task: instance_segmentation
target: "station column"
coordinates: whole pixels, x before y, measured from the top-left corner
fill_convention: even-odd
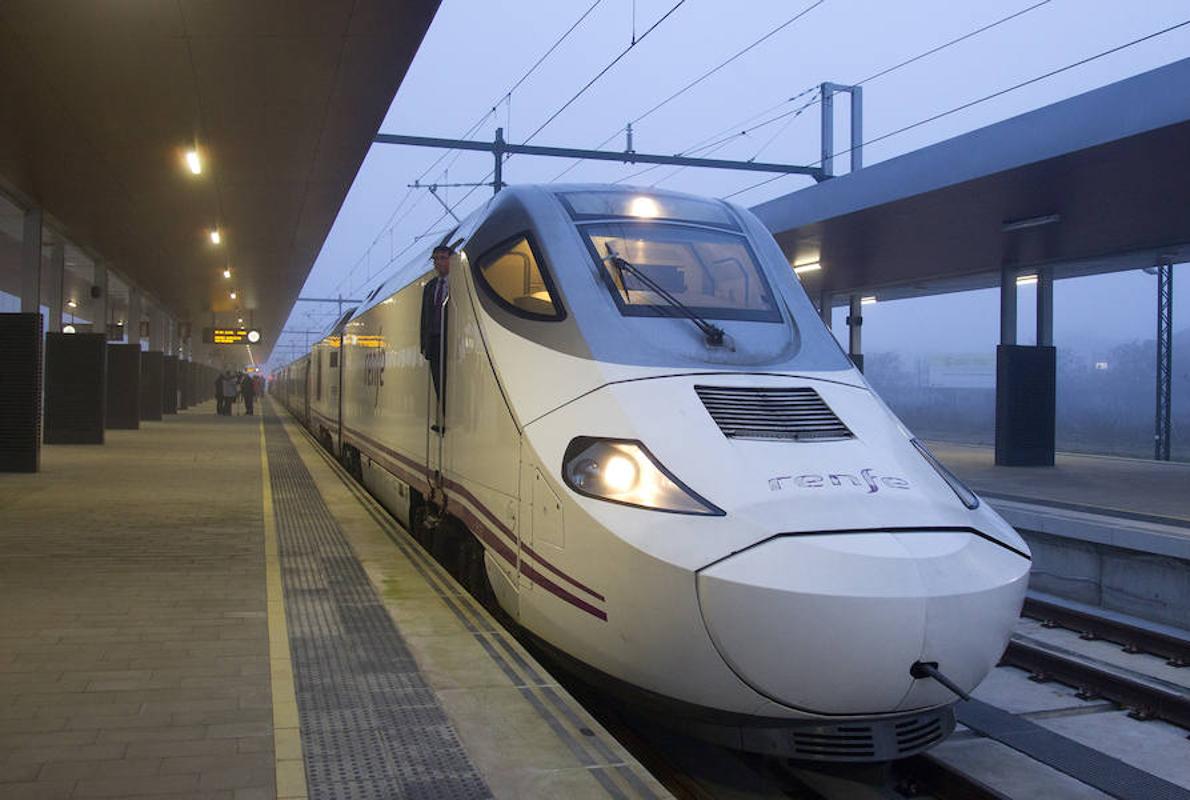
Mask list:
[[[62,327],[64,296],[65,250],[61,238],[57,236],[51,251],[50,268],[48,286],[50,297],[48,307],[48,318],[46,322],[46,332],[60,332]]]
[[[857,294],[852,294],[849,300],[849,312],[847,318],[847,324],[849,331],[849,356],[858,369],[862,372],[864,368],[862,346],[862,326],[863,322],[862,309],[862,297]]]
[[[0,314],[0,390],[0,406],[6,410],[0,417],[0,472],[35,472],[39,469],[42,396],[41,368],[43,339],[40,313],[42,212],[38,208],[25,211],[23,220],[20,293],[21,299],[20,313]]]
[[[1038,273],[1037,334],[1037,346],[1017,345],[1017,314],[1018,270],[1006,267],[1001,270],[1000,291],[1000,343],[997,348],[996,385],[995,463],[1004,466],[1050,466],[1054,465],[1056,397],[1056,356],[1052,341],[1052,276],[1044,269]]]
[[[110,305],[109,300],[109,285],[107,263],[101,260],[96,260],[94,267],[94,286],[98,296],[93,306],[94,310],[92,324],[92,331],[106,336]]]
[[[25,212],[23,222],[21,290],[21,312],[26,313],[40,313],[41,276],[42,224],[43,215],[40,208],[31,208]]]

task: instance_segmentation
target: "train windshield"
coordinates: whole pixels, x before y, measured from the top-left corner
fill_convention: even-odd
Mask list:
[[[622,313],[631,316],[672,316],[672,306],[654,287],[658,287],[703,318],[780,322],[781,316],[768,283],[744,236],[723,230],[657,222],[626,222],[593,223],[581,227],[589,249]],[[645,282],[617,266],[613,255],[625,260],[651,280]]]

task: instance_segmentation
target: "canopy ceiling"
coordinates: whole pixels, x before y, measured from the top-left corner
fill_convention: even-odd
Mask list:
[[[761,204],[753,209],[776,236],[791,263],[820,262],[822,270],[801,275],[809,291],[841,295],[879,290],[882,298],[995,285],[1002,269],[1025,270],[1047,264],[1060,277],[1190,260],[1190,99],[1190,58],[1134,77]]]
[[[305,280],[346,193],[436,11],[438,0],[35,0],[9,0],[0,5],[0,180],[24,202],[39,204],[73,240],[104,259],[182,321],[208,325],[212,311],[249,313],[271,345]],[[194,176],[185,167],[184,151],[197,145],[203,164],[203,174]],[[224,244],[212,245],[208,231],[218,225]],[[230,281],[221,276],[227,265],[234,271]]]

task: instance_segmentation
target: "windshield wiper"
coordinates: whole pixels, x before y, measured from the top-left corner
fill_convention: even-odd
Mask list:
[[[609,243],[606,247],[609,254],[604,259],[610,261],[617,271],[626,300],[630,300],[627,284],[624,279],[624,272],[629,273],[695,324],[704,335],[706,342],[709,346],[723,346],[725,333],[723,329],[703,318],[675,297],[637,267],[617,254]]]

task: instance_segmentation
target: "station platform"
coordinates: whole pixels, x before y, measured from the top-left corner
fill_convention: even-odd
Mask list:
[[[106,446],[46,446],[41,473],[0,476],[0,798],[299,798],[668,797],[668,793],[506,632],[296,427],[264,401],[262,417],[220,417],[208,403],[133,431],[109,431]]]
[[[1025,537],[1034,556],[1030,584],[1033,590],[1144,621],[1186,629],[1190,613],[1190,464],[1104,456],[1058,453],[1053,467],[996,467],[992,448],[930,441],[931,450]]]
[[[927,443],[933,453],[978,493],[990,500],[1037,504],[1136,521],[1190,527],[1190,463],[1157,461],[1122,457],[1067,453],[1057,453],[1054,467],[1005,467],[995,465],[994,447],[931,441]]]

